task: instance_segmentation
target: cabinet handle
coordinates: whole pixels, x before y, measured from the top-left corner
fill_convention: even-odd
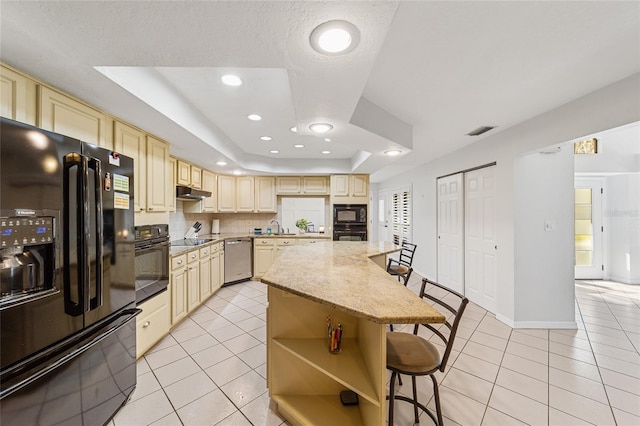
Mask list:
[[[196,257],[196,255],[194,254],[190,256],[192,258],[190,259],[195,259]]]
[[[289,241],[285,241],[282,243],[286,244],[289,244]]]
[[[316,243],[316,241],[310,241],[311,244]]]
[[[178,260],[177,263],[179,265],[183,263],[183,261],[182,260]]]
[[[142,326],[144,328],[148,328],[146,327],[150,326],[150,321],[145,321]]]
[[[154,209],[150,207],[150,208],[147,209],[150,211],[152,211]]]

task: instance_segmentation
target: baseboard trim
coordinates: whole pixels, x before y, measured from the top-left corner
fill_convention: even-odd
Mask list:
[[[502,315],[497,314],[495,318],[504,323],[514,329],[577,329],[577,323],[574,321],[568,321],[564,322],[560,321],[514,321]]]

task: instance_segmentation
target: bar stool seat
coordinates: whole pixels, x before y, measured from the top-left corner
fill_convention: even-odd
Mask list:
[[[418,374],[437,370],[440,363],[440,355],[436,346],[419,336],[407,333],[387,332],[387,367],[410,374]]]

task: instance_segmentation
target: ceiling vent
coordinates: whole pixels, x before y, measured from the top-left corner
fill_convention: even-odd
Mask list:
[[[467,134],[469,136],[477,136],[489,131],[496,127],[494,126],[482,126],[480,127],[475,129]]]

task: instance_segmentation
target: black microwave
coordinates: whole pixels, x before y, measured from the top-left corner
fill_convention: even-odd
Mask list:
[[[347,205],[335,204],[333,207],[333,211],[334,225],[345,224],[361,224],[366,225],[367,221],[367,205]]]

